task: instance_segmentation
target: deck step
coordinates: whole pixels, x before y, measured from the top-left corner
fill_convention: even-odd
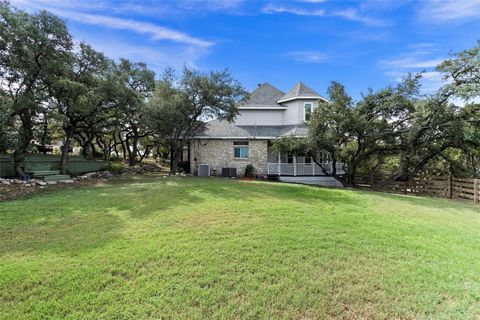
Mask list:
[[[53,175],[48,175],[43,177],[43,178],[45,182],[56,182],[61,181],[70,180],[70,175],[64,175],[57,174]]]
[[[42,177],[46,176],[57,175],[59,174],[59,170],[40,170],[38,171],[34,171],[33,174],[34,177]]]

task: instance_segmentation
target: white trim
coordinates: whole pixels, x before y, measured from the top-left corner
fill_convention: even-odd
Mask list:
[[[296,96],[294,97],[281,100],[278,100],[277,103],[281,103],[290,101],[295,100],[306,100],[304,99],[313,100],[322,100],[328,103],[332,103],[330,101],[325,98],[324,98],[320,96]]]
[[[310,104],[311,109],[310,110],[310,118],[312,117],[313,113],[314,106],[313,103],[309,102],[304,102],[303,107],[303,121],[306,122],[307,122],[306,117],[306,113],[305,106],[308,104]]]
[[[191,138],[191,140],[199,139],[212,140],[217,140],[215,139],[221,140],[225,140],[223,139],[230,140],[244,139],[247,140],[267,140],[278,139],[283,137],[285,136],[260,136],[256,137],[248,136],[237,136],[233,137],[225,136],[218,137],[206,136],[196,136]],[[307,137],[307,135],[288,135],[290,138],[290,136],[300,138]]]
[[[243,110],[286,110],[287,108],[288,107],[282,106],[261,106],[263,107],[257,106],[253,107],[239,107],[236,109]]]

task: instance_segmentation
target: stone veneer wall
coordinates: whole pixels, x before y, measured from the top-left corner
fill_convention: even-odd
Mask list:
[[[198,164],[210,164],[213,174],[218,175],[222,175],[222,168],[227,167],[233,167],[237,168],[237,176],[243,176],[244,174],[246,165],[251,164],[254,166],[256,174],[263,175],[267,175],[268,140],[249,140],[249,155],[248,159],[238,159],[234,158],[234,150],[233,141],[240,141],[238,140],[212,139],[206,140],[196,140],[192,141],[191,150],[191,162],[193,173],[196,174]]]

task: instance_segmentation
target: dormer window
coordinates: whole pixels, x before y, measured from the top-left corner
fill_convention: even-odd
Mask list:
[[[310,103],[305,103],[304,106],[304,121],[308,122],[309,120],[310,122],[312,111],[312,104]]]

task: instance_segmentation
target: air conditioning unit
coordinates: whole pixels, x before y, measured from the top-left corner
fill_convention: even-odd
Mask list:
[[[209,177],[211,174],[210,169],[210,165],[208,164],[199,164],[198,167],[198,171],[197,175],[201,177]]]
[[[235,166],[230,168],[222,168],[222,176],[225,177],[236,177],[237,175]]]

